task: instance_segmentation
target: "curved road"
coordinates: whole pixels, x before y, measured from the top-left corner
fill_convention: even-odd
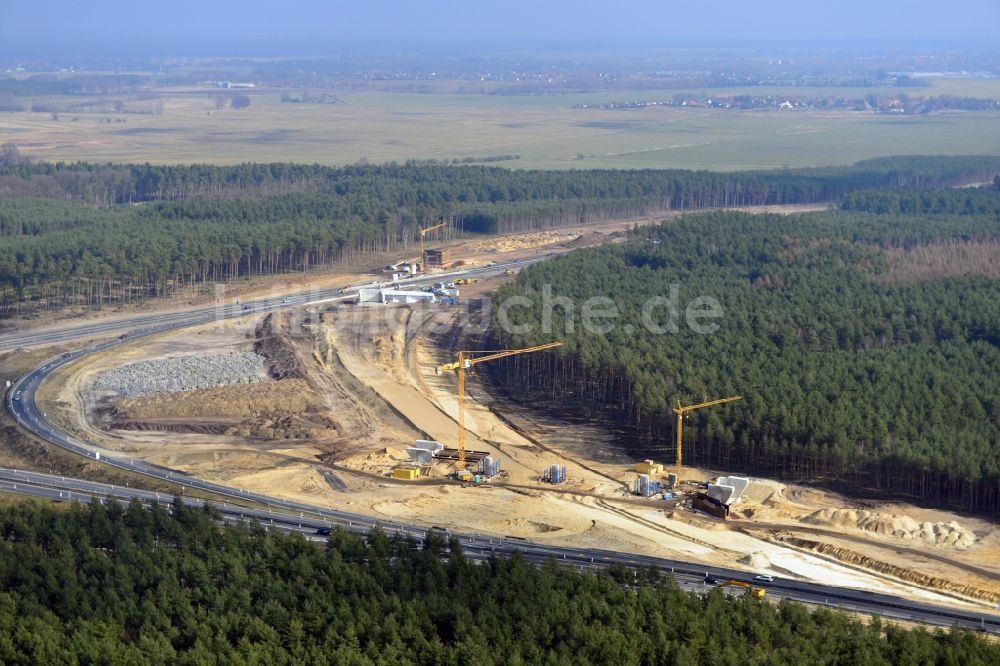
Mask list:
[[[253,509],[188,498],[182,500],[193,505],[211,504],[228,520],[252,519],[276,528],[303,532],[316,539],[333,524],[355,532],[365,532],[376,526],[420,539],[427,529],[404,523],[383,521],[370,517],[298,503],[197,479],[186,474],[138,460],[114,456],[53,427],[38,408],[34,398],[41,382],[54,370],[80,357],[144,336],[211,321],[303,305],[312,301],[348,298],[355,293],[341,294],[337,288],[310,295],[258,300],[245,305],[203,309],[167,315],[150,315],[104,324],[97,323],[45,334],[44,343],[63,342],[128,328],[133,329],[120,337],[52,358],[20,378],[8,392],[6,407],[22,427],[57,446],[115,467],[187,487],[243,501],[254,502],[268,509]],[[1000,635],[1000,616],[990,614],[942,607],[883,594],[779,578],[765,584],[755,583],[747,572],[675,560],[586,548],[551,546],[513,538],[502,538],[471,534],[456,534],[469,557],[476,559],[519,552],[531,562],[553,558],[564,564],[587,569],[602,568],[614,563],[634,568],[652,566],[671,573],[684,588],[704,589],[706,577],[741,580],[766,587],[769,596],[920,623],[943,626],[959,625]],[[0,490],[59,500],[106,498],[124,502],[135,499],[145,503],[174,499],[164,494],[70,478],[16,470],[0,469]],[[545,259],[541,258],[489,267],[408,279],[408,284],[417,285],[465,276],[485,276]],[[32,342],[18,341],[18,336],[0,336],[0,346],[42,344],[42,335],[35,335]]]

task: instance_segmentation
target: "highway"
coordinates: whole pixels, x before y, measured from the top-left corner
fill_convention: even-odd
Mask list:
[[[227,521],[254,520],[277,529],[301,532],[313,540],[325,540],[317,531],[337,525],[354,532],[366,532],[376,525],[390,533],[400,533],[422,540],[427,528],[405,523],[383,521],[362,515],[289,501],[197,479],[187,474],[141,461],[109,454],[50,425],[34,400],[40,383],[56,369],[79,358],[140,337],[216,320],[300,306],[316,301],[352,297],[336,288],[310,294],[259,300],[241,305],[202,309],[168,315],[142,316],[105,324],[98,323],[51,332],[44,344],[90,338],[116,330],[129,329],[124,335],[49,359],[17,380],[6,396],[6,408],[23,428],[60,447],[105,464],[225,498],[253,503],[266,508],[255,509],[185,497],[181,500],[192,505],[212,504]],[[512,538],[473,534],[455,534],[469,558],[479,561],[490,556],[520,552],[531,563],[550,559],[587,571],[617,563],[629,567],[655,567],[672,574],[683,588],[705,591],[705,576],[743,581],[766,588],[768,596],[937,626],[959,625],[1000,635],[1000,615],[955,609],[877,593],[781,578],[765,583],[756,583],[746,571],[709,566],[696,563],[594,549],[553,546]],[[0,468],[0,491],[66,501],[106,498],[112,501],[170,502],[174,498],[154,492],[58,476]],[[468,276],[485,276],[545,259],[537,259],[408,279],[407,284],[416,285]],[[30,343],[16,336],[0,336],[0,346],[42,344],[38,335]]]
[[[358,288],[389,284],[384,281],[366,283],[342,293],[346,286],[302,291],[274,297],[167,312],[160,312],[96,321],[71,327],[43,328],[0,335],[0,349],[16,349],[90,339],[121,332],[149,334],[173,329],[286,308],[303,306],[313,302],[343,300],[356,296]],[[545,260],[544,256],[506,263],[402,278],[397,283],[402,287],[417,287],[443,281],[451,281],[464,277],[485,277],[502,273],[506,270],[519,268]]]

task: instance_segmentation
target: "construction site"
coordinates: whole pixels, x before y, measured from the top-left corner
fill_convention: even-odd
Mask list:
[[[438,284],[426,291],[393,285],[360,290],[358,297],[221,321],[162,334],[90,356],[59,371],[39,390],[38,401],[52,423],[113,452],[227,485],[322,506],[456,530],[558,544],[640,553],[741,568],[756,576],[782,576],[881,592],[968,608],[995,608],[1000,598],[1000,538],[990,521],[911,505],[853,499],[825,490],[751,477],[738,470],[704,470],[684,466],[683,418],[697,409],[724,410],[741,396],[727,396],[676,407],[677,437],[661,460],[634,459],[606,430],[580,419],[560,419],[511,402],[492,386],[480,367],[508,356],[543,352],[560,342],[519,350],[483,350],[460,323],[463,307],[489,293],[510,276]],[[484,265],[496,257],[510,259],[566,250],[615,238],[585,230],[577,233],[529,234],[455,245],[435,253],[422,246],[419,257],[426,263]],[[763,589],[733,581],[713,581],[726,588],[763,597]]]

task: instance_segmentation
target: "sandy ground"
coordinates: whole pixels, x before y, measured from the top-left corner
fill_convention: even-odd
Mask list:
[[[614,432],[575,419],[544,416],[507,402],[472,372],[467,386],[466,447],[498,456],[508,477],[490,485],[465,488],[445,478],[454,468],[439,462],[418,482],[402,482],[387,478],[392,468],[408,461],[405,449],[416,437],[428,437],[454,447],[458,438],[455,373],[436,374],[435,369],[468,342],[456,333],[454,308],[364,307],[337,305],[292,312],[269,321],[251,317],[169,333],[87,358],[62,371],[39,392],[43,407],[54,421],[113,450],[224,483],[315,504],[461,530],[687,559],[926,599],[939,603],[992,605],[1000,596],[1000,539],[995,525],[985,520],[906,505],[862,502],[817,489],[756,480],[727,525],[663,501],[631,499],[625,490],[636,461],[616,445]],[[91,390],[93,378],[104,369],[139,359],[252,350],[269,355],[270,379],[250,386],[231,386],[128,402]],[[974,538],[965,547],[932,545],[843,523],[821,524],[802,520],[822,509],[850,509],[906,517],[909,523],[957,524]],[[601,230],[523,234],[517,238],[464,241],[455,245],[469,263],[567,250],[593,242],[613,240],[614,225],[603,224]],[[556,461],[568,466],[569,482],[556,487],[539,482],[542,470]],[[462,287],[463,300],[487,293],[506,278],[501,277]],[[688,470],[693,477],[710,478],[720,471]]]
[[[454,310],[442,308],[427,309],[340,306],[276,324],[270,329],[291,351],[284,362],[295,374],[246,387],[219,387],[217,399],[230,399],[221,421],[260,419],[261,407],[238,393],[270,386],[279,394],[285,381],[300,382],[302,404],[330,421],[328,431],[302,436],[237,428],[231,433],[110,430],[100,416],[110,400],[89,390],[89,383],[102,369],[141,358],[250,349],[260,344],[262,320],[250,319],[173,333],[88,359],[44,388],[45,409],[63,425],[98,441],[108,448],[231,485],[331,507],[340,507],[409,522],[552,542],[673,557],[926,599],[938,603],[986,605],[989,601],[953,590],[932,591],[781,539],[793,532],[818,538],[800,518],[824,507],[845,507],[850,502],[831,493],[764,482],[753,485],[739,510],[754,517],[729,526],[660,501],[638,501],[624,494],[635,461],[614,446],[612,435],[592,426],[529,414],[527,426],[508,414],[517,431],[497,416],[494,395],[474,376],[469,379],[466,447],[498,455],[510,478],[491,485],[464,488],[445,478],[451,468],[438,463],[429,477],[410,483],[387,479],[390,469],[406,461],[405,447],[417,436],[429,436],[453,447],[457,437],[454,373],[436,375],[435,366],[452,359]],[[937,522],[961,521],[978,539],[963,552],[941,547],[942,554],[979,562],[976,552],[995,553],[997,536],[991,524],[942,513],[934,515],[908,506],[879,507],[879,510]],[[864,541],[848,543],[851,550],[873,553],[882,560],[903,543],[891,535],[856,533]],[[539,475],[547,465],[559,461],[568,465],[570,481],[557,488],[540,483]],[[178,416],[191,396],[163,395],[161,412]],[[940,561],[915,562],[900,555],[899,561],[923,570],[947,567]],[[150,403],[129,413],[137,419],[154,417]],[[337,489],[322,473],[332,471],[348,490]],[[788,525],[784,534],[772,528],[752,529],[760,525]],[[989,589],[990,580],[978,580],[977,589]],[[492,285],[480,284],[467,291],[490,289]],[[271,413],[272,421],[280,423],[284,415]],[[978,577],[952,571],[970,581]],[[205,426],[204,416],[193,425]]]

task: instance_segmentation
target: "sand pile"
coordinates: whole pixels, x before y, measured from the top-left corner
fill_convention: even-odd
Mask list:
[[[786,497],[786,485],[772,481],[760,479],[754,479],[747,487],[741,495],[741,501],[745,503],[762,504],[776,504],[785,501]]]
[[[563,244],[564,247],[571,248],[585,247],[591,245],[601,243],[607,240],[607,236],[605,234],[598,232],[591,232],[577,236],[572,240]]]
[[[844,527],[863,530],[910,540],[916,540],[931,545],[965,548],[973,544],[976,539],[975,535],[954,521],[945,523],[919,522],[906,515],[877,513],[865,510],[835,509],[821,509],[801,518],[802,522],[817,525]]]
[[[740,563],[749,565],[756,570],[772,569],[772,563],[766,553],[762,551],[756,551],[742,557],[738,560]]]
[[[510,251],[528,249],[577,238],[578,234],[563,232],[538,232],[509,237],[504,237],[482,241],[472,244],[471,249],[475,252],[497,252],[501,253]]]
[[[562,530],[562,527],[538,521],[530,520],[522,517],[518,517],[502,521],[498,525],[502,531],[508,534],[518,535],[523,534],[534,534],[554,532]]]

